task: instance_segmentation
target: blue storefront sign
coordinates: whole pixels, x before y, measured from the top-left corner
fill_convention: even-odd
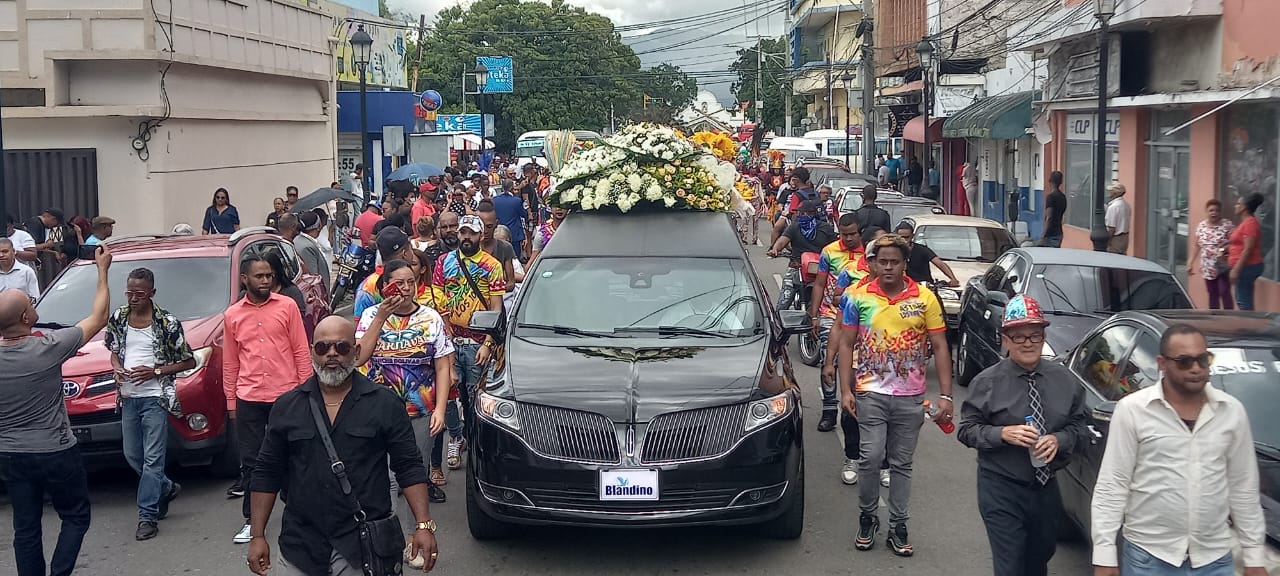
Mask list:
[[[484,87],[483,92],[487,94],[504,93],[512,93],[514,86],[514,74],[512,57],[487,57],[479,56],[475,58],[477,63],[482,64],[488,71],[487,82]]]
[[[478,136],[481,134],[480,114],[467,114],[463,115],[437,115],[436,132],[469,132]],[[494,133],[494,119],[492,114],[485,114],[485,134],[491,137]]]

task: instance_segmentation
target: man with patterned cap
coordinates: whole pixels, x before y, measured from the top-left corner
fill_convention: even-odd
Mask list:
[[[1056,472],[1064,468],[1071,455],[1090,443],[1084,392],[1067,368],[1040,356],[1048,323],[1035,299],[1020,295],[1008,301],[1000,334],[1008,356],[972,379],[969,396],[962,405],[957,439],[978,451],[978,505],[989,537],[995,576],[1043,576],[1056,549],[1057,527],[1062,515]]]

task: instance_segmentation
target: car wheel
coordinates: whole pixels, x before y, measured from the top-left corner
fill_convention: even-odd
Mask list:
[[[759,533],[764,537],[772,539],[787,540],[798,539],[802,534],[804,526],[805,498],[803,470],[797,477],[796,488],[791,497],[791,501],[787,509],[779,516],[768,522],[759,525]]]
[[[213,459],[208,468],[210,475],[220,479],[235,478],[240,475],[241,464],[237,441],[232,432],[233,422],[228,420],[225,433],[226,441],[224,447]]]
[[[475,481],[468,473],[466,493],[466,510],[469,529],[474,539],[484,541],[505,539],[514,535],[514,526],[510,524],[496,520],[490,516],[480,508],[477,500],[483,496],[477,493],[478,489]]]
[[[971,381],[977,373],[970,358],[969,338],[967,332],[966,333],[961,326],[960,330],[961,334],[959,342],[959,347],[956,357],[957,358],[956,381],[961,387],[968,387]]]

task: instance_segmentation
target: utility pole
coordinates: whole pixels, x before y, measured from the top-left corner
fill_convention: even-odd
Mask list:
[[[791,53],[792,47],[791,36],[794,23],[789,5],[786,12],[784,29],[785,33],[784,40],[785,47],[784,54],[784,74],[782,87],[784,98],[784,130],[786,136],[793,136],[793,120],[792,101],[793,93],[790,76],[793,57]]]
[[[419,54],[413,72],[412,80],[410,84],[410,92],[418,92],[418,82],[423,58],[425,33],[425,14],[420,14],[420,18],[417,41]]]
[[[762,37],[756,36],[757,43],[756,47],[757,57],[757,75],[755,89],[755,103],[757,115],[757,125],[763,124],[763,104],[762,85],[763,67],[764,63]]]
[[[876,78],[874,56],[874,25],[872,0],[865,0],[863,4],[864,8],[863,19],[859,29],[862,35],[862,60],[860,73],[863,91],[862,106],[863,119],[862,136],[863,144],[862,148],[863,166],[864,172],[874,175],[874,153],[876,142],[875,117],[874,99]]]

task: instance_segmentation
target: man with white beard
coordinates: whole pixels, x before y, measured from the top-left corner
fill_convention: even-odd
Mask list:
[[[279,541],[281,552],[280,570],[271,574],[349,576],[361,575],[364,559],[355,516],[364,517],[374,534],[389,534],[398,540],[403,532],[392,508],[388,460],[417,523],[407,557],[424,557],[423,571],[431,571],[437,558],[436,525],[430,517],[427,490],[428,475],[401,397],[354,370],[359,349],[352,320],[331,315],[316,325],[311,357],[315,375],[296,388],[282,395],[274,404],[251,484],[251,539],[247,563],[253,573],[264,576],[272,567],[265,529],[278,492],[287,485],[288,497],[282,519]],[[398,548],[394,555],[378,558],[387,573],[402,561]]]

